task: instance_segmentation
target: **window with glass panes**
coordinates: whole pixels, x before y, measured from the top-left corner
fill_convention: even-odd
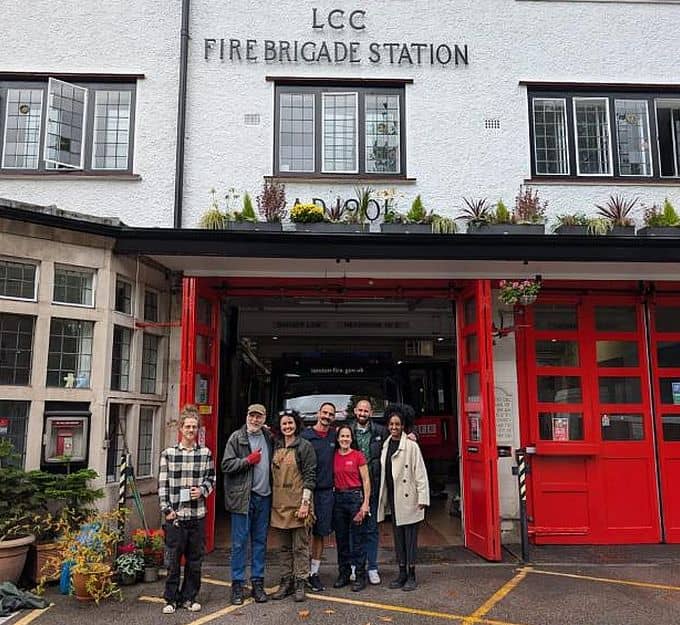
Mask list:
[[[60,171],[84,170],[104,174],[108,172],[132,172],[135,95],[135,81],[108,83],[37,77],[33,80],[5,78],[0,74],[0,101],[5,103],[4,114],[0,120],[0,170],[19,170],[54,174]]]
[[[130,359],[132,336],[132,329],[116,325],[114,326],[111,369],[111,389],[125,391],[129,390]]]
[[[23,467],[25,459],[28,418],[30,405],[30,401],[5,400],[0,398],[0,440],[7,440],[12,444],[15,452],[19,457],[17,462],[18,466]]]
[[[127,407],[126,405],[115,403],[109,404],[109,414],[107,432],[107,438],[108,442],[106,466],[106,482],[116,482],[120,473],[120,469],[121,455],[126,451]]]
[[[0,258],[0,297],[4,297],[18,299],[35,300],[36,296],[36,282],[37,268],[36,264]]]
[[[94,322],[73,319],[51,318],[46,385],[54,387],[77,388],[90,388],[90,382]]]
[[[404,85],[389,87],[364,85],[330,86],[290,85],[276,86],[275,174],[280,175],[365,175],[369,177],[405,177],[404,130]]]
[[[127,314],[132,314],[132,294],[133,288],[130,282],[118,276],[116,280],[115,303],[115,310]]]
[[[147,289],[144,292],[144,321],[157,322],[159,321],[159,297],[157,292]]]
[[[572,91],[558,91],[551,89],[529,89],[532,151],[532,175],[537,176],[641,178],[680,178],[680,93],[639,91],[632,88],[619,91],[604,92],[586,88],[576,89]]]
[[[34,316],[0,313],[0,385],[30,385],[32,359],[32,351],[35,320]]]
[[[54,272],[54,276],[53,299],[54,303],[63,303],[93,307],[94,303],[94,284],[95,272],[94,270],[61,265],[55,265]]]
[[[137,463],[136,472],[138,477],[150,476],[153,475],[153,442],[154,424],[156,409],[154,406],[140,406],[138,435],[137,456]]]
[[[141,385],[141,392],[146,393],[156,393],[158,360],[158,349],[160,341],[160,337],[148,333],[144,333],[143,338],[142,366]]]

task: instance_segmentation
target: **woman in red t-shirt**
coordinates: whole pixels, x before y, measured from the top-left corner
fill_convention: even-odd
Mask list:
[[[338,446],[334,458],[334,493],[333,526],[336,538],[339,573],[333,587],[340,588],[350,584],[351,567],[354,566],[356,578],[352,586],[353,591],[363,590],[366,586],[366,549],[361,528],[364,518],[370,514],[370,479],[366,460],[362,452],[357,451],[351,426],[343,425],[336,430],[336,441]]]

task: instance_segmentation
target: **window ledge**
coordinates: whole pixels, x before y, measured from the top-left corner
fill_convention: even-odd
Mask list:
[[[524,179],[524,184],[536,186],[538,185],[555,186],[637,186],[651,185],[658,186],[680,186],[680,178],[670,178],[664,179],[644,177],[631,177],[630,179],[609,177],[563,177],[537,176]]]
[[[99,179],[129,181],[141,181],[142,177],[138,174],[120,173],[111,173],[105,172],[101,173],[85,172],[72,172],[58,171],[60,172],[22,173],[14,173],[0,172],[0,180],[33,180],[49,178],[50,179],[61,179],[65,180],[82,179]]]
[[[275,180],[281,182],[289,181],[294,182],[319,183],[332,182],[345,182],[354,184],[358,182],[364,183],[387,184],[392,184],[396,185],[403,184],[415,184],[418,179],[409,177],[393,177],[362,175],[353,174],[345,175],[303,175],[289,175],[284,174],[280,175],[268,175],[264,176],[265,180],[270,181]]]

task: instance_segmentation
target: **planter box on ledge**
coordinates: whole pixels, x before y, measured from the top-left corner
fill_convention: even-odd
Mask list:
[[[676,227],[654,227],[646,226],[637,231],[637,236],[650,237],[676,238],[680,236],[680,226]]]
[[[417,234],[432,234],[432,224],[387,224],[383,223],[380,227],[382,233]]]
[[[243,222],[229,221],[227,230],[240,231],[273,232],[282,232],[282,224],[279,222]]]
[[[560,225],[554,229],[555,234],[564,235],[577,236],[581,236],[588,235],[588,226],[582,225]]]
[[[635,236],[635,226],[615,226],[610,230],[608,231],[607,236],[611,236],[628,237]]]
[[[295,223],[295,232],[312,233],[361,233],[368,232],[369,228],[367,224],[330,223],[328,222],[319,222],[315,223]]]
[[[485,224],[481,225],[468,225],[467,234],[492,234],[515,235],[543,235],[545,232],[545,224]]]

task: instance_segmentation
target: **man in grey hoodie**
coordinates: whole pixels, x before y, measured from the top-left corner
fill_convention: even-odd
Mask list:
[[[270,432],[263,427],[266,419],[266,408],[261,404],[251,404],[247,409],[246,424],[231,434],[226,445],[221,465],[224,475],[224,487],[225,509],[231,513],[231,575],[232,583],[231,604],[240,605],[244,602],[244,588],[248,544],[251,543],[251,576],[252,598],[259,603],[266,602],[268,598],[264,590],[264,571],[267,537],[269,526],[271,506],[271,477],[272,439]]]

